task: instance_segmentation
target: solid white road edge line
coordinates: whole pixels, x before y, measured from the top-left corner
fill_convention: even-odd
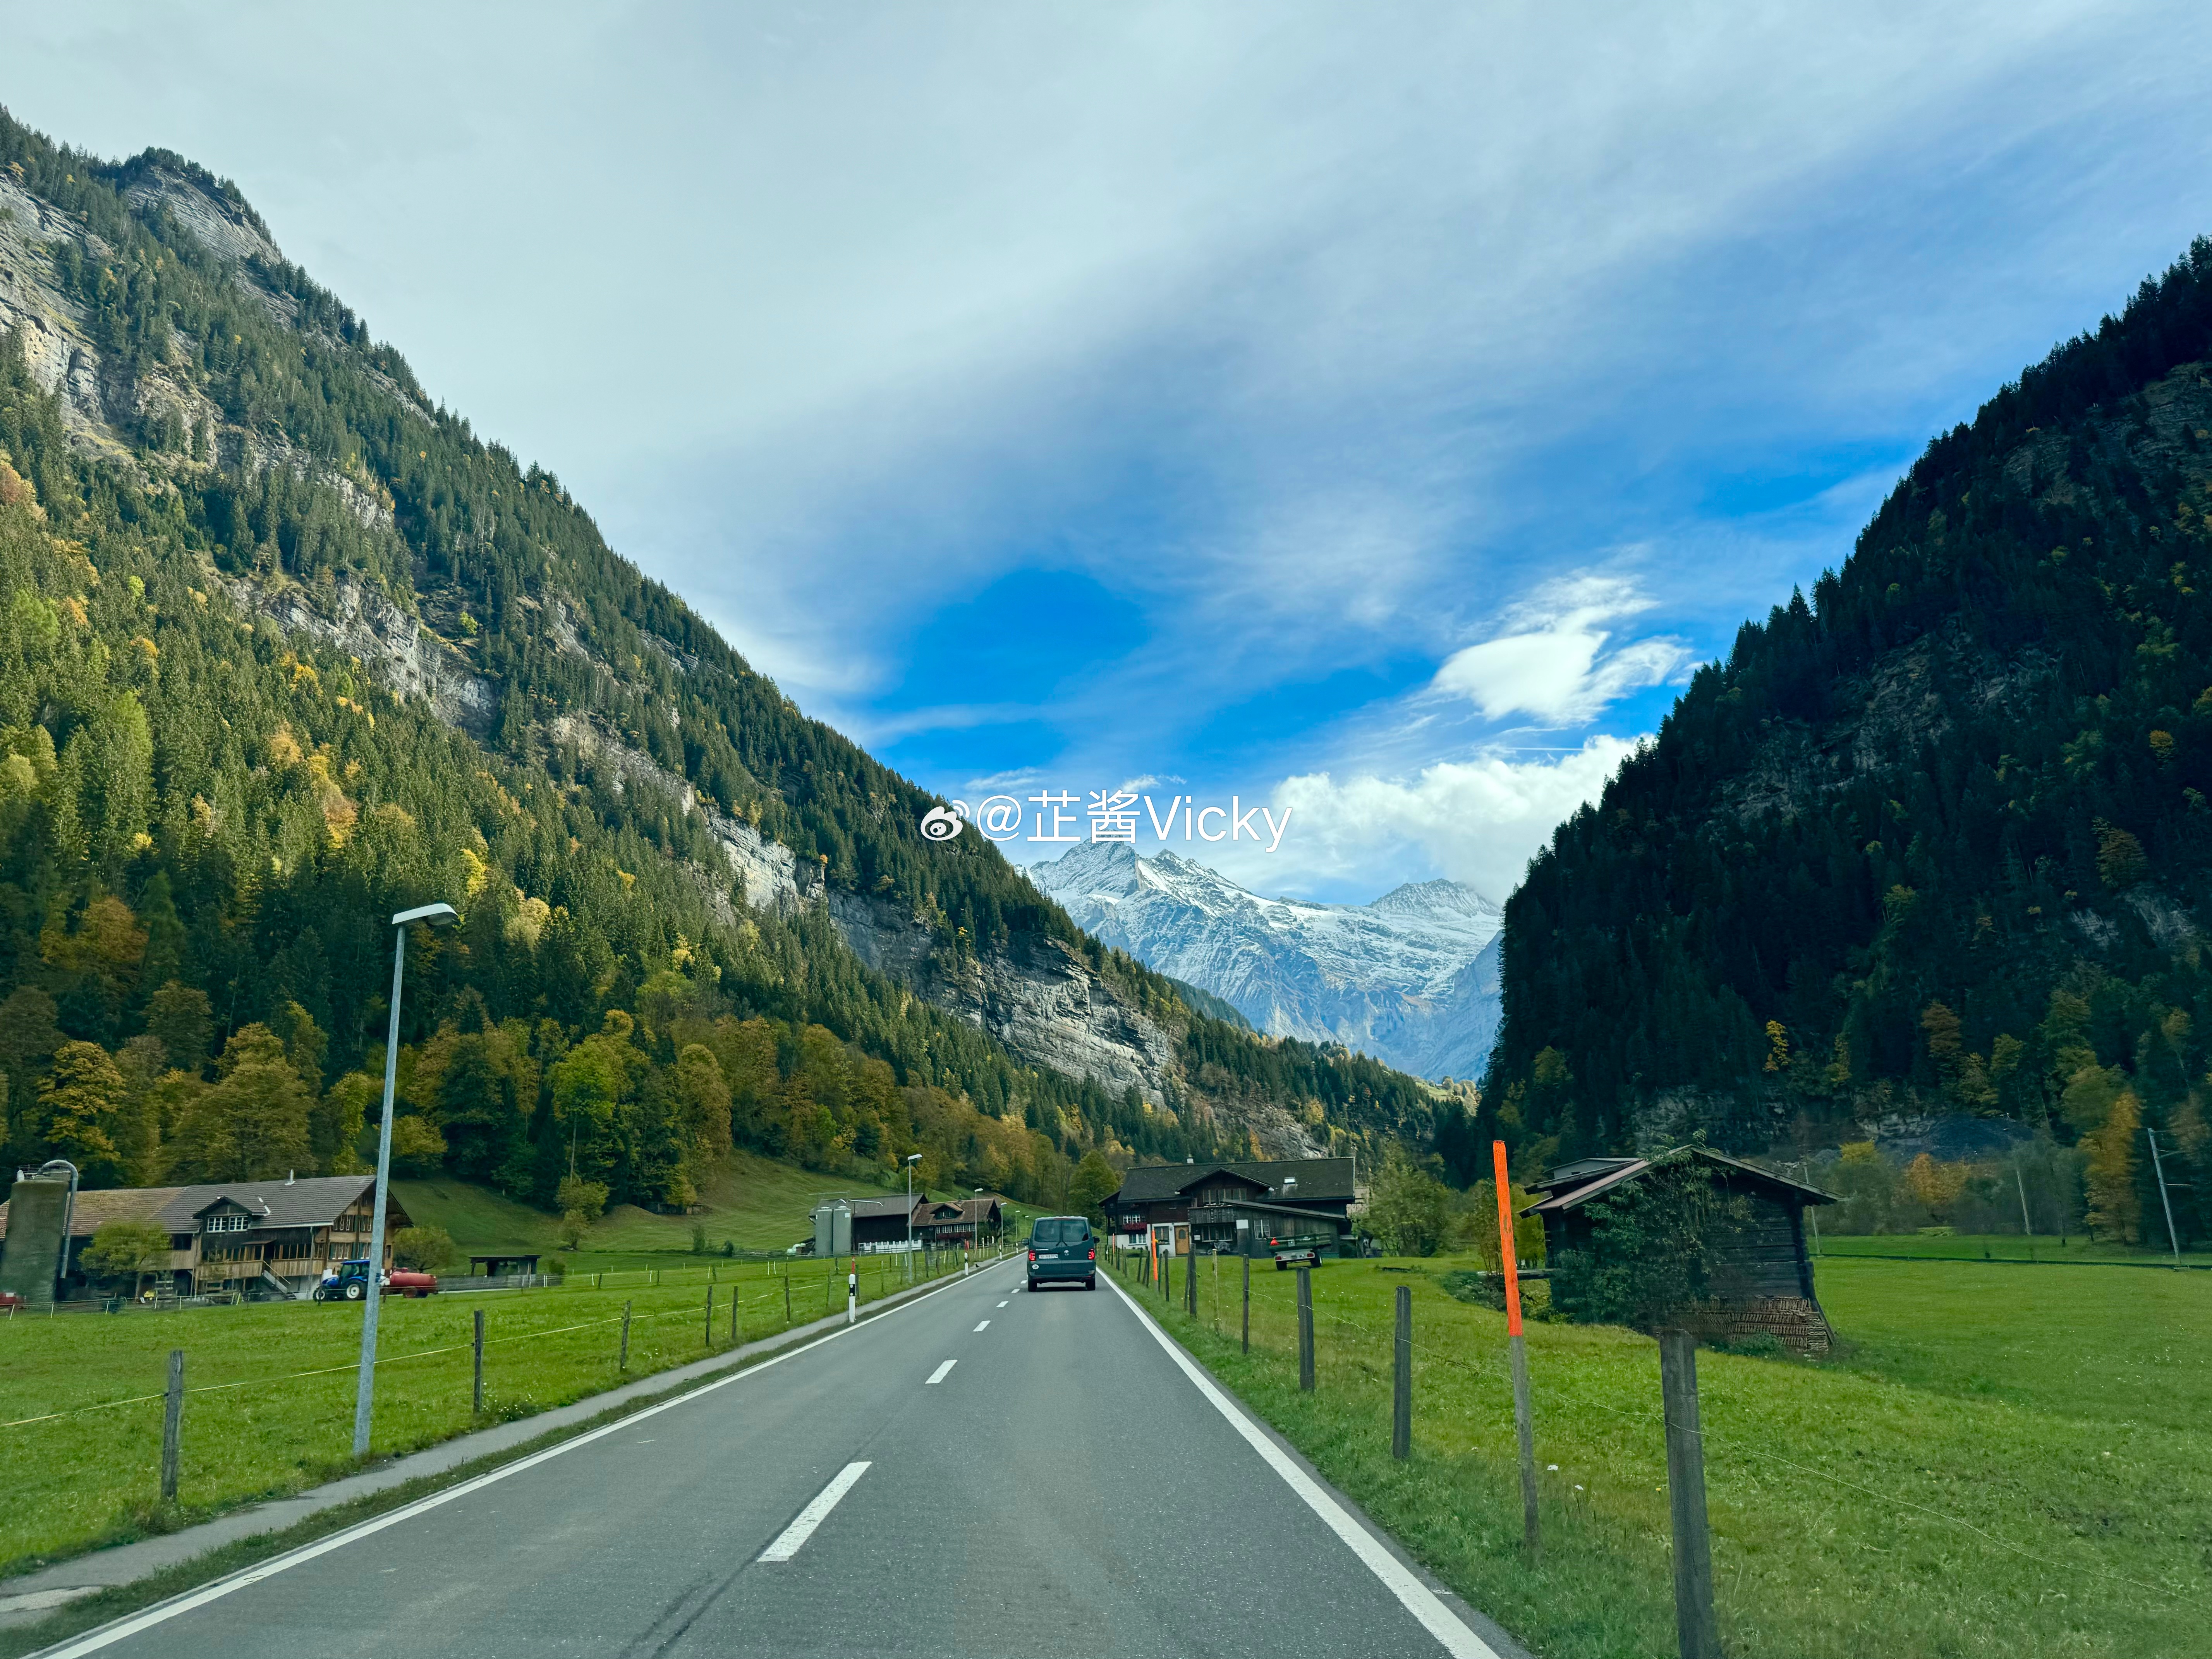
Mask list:
[[[860,1323],[841,1327],[822,1336],[557,1444],[259,1564],[58,1646],[41,1650],[30,1659],[79,1659],[210,1602],[606,1437],[629,1430],[641,1421],[800,1356],[828,1342],[880,1324],[881,1320],[927,1303],[926,1295],[916,1297]]]
[[[1449,1609],[1419,1579],[1326,1492],[1254,1423],[1241,1406],[1219,1390],[1191,1358],[1109,1275],[1105,1279],[1194,1385],[1236,1429],[1270,1467],[1455,1659],[1499,1659],[1499,1656]]]
[[[925,1380],[925,1385],[933,1385],[941,1382],[944,1378],[957,1363],[956,1359],[946,1359]]]
[[[867,1460],[848,1463],[757,1559],[759,1563],[787,1562],[794,1556],[846,1494],[872,1465]]]

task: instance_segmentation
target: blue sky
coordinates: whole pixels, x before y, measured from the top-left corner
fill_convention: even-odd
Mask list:
[[[396,8],[374,27],[276,6],[10,8],[0,101],[56,137],[112,155],[164,143],[239,181],[287,249],[406,352],[434,392],[574,487],[616,546],[678,589],[799,702],[948,798],[1158,779],[1149,791],[1292,810],[1279,849],[1207,848],[1209,860],[1261,890],[1352,900],[1441,873],[1503,896],[1531,850],[1658,718],[1690,668],[1832,562],[1926,438],[2212,228],[2211,8],[2175,4],[1305,6]]]

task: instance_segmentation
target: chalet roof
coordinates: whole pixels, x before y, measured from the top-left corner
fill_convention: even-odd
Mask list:
[[[1630,1183],[1653,1168],[1695,1158],[1717,1167],[1729,1184],[1764,1188],[1779,1200],[1803,1205],[1821,1205],[1838,1201],[1832,1195],[1702,1147],[1685,1146],[1652,1158],[1585,1160],[1586,1164],[1614,1165],[1580,1180],[1560,1180],[1575,1171],[1577,1166],[1569,1165],[1542,1184],[1550,1195],[1522,1211],[1521,1214],[1563,1214],[1597,1197]]]
[[[88,1237],[101,1225],[114,1220],[149,1220],[157,1218],[172,1200],[188,1189],[174,1187],[80,1191],[76,1195],[70,1218],[70,1231],[72,1237]],[[0,1237],[5,1237],[8,1203],[0,1200]],[[188,1227],[172,1231],[190,1231]]]
[[[1285,1180],[1296,1179],[1295,1197],[1301,1201],[1352,1200],[1354,1161],[1347,1157],[1291,1160],[1215,1162],[1205,1165],[1164,1164],[1135,1166],[1126,1171],[1121,1188],[1107,1203],[1151,1203],[1168,1200],[1216,1172],[1226,1170],[1265,1186],[1273,1193],[1280,1193]]]
[[[925,1194],[917,1194],[909,1198],[902,1193],[884,1197],[853,1201],[850,1206],[852,1217],[855,1221],[871,1218],[895,1218],[903,1219],[925,1207],[929,1202]]]
[[[1632,1158],[1594,1158],[1581,1159],[1554,1170],[1541,1180],[1528,1183],[1528,1190],[1553,1193],[1571,1188],[1639,1162]]]
[[[230,1200],[251,1217],[250,1228],[327,1226],[374,1187],[373,1175],[351,1176],[216,1183],[193,1186],[82,1191],[76,1194],[70,1224],[71,1237],[89,1237],[100,1225],[115,1219],[149,1220],[175,1234],[195,1231],[199,1217]],[[4,1237],[7,1203],[0,1200],[0,1237]],[[388,1199],[395,1213],[399,1210],[396,1199]]]

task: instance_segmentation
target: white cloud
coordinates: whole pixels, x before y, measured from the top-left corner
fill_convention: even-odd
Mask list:
[[[1598,796],[1620,763],[1635,750],[1635,742],[1603,735],[1589,738],[1580,749],[1536,759],[1515,759],[1510,752],[1433,764],[1405,779],[1322,772],[1290,777],[1273,791],[1273,805],[1291,811],[1290,825],[1275,854],[1242,854],[1218,860],[1228,874],[1260,891],[1301,890],[1370,898],[1417,874],[1407,854],[1417,852],[1429,870],[1469,884],[1501,903],[1519,882],[1528,862],[1562,819]]]
[[[1654,603],[1625,579],[1585,573],[1548,584],[1507,616],[1508,632],[1456,652],[1444,662],[1431,684],[1431,692],[1466,697],[1491,720],[1521,712],[1559,726],[1585,723],[1625,694],[1667,682],[1692,653],[1677,641],[1658,637],[1635,640],[1608,652],[1612,632],[1601,625],[1650,610]]]

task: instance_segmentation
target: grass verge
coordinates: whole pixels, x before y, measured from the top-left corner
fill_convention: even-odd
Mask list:
[[[0,1580],[78,1553],[190,1525],[246,1503],[287,1496],[348,1473],[362,1312],[349,1304],[269,1304],[163,1313],[0,1319],[0,1461],[8,1470],[9,1504],[0,1509]],[[383,1302],[374,1458],[406,1454],[491,1423],[520,1419],[819,1318],[843,1304],[844,1263],[801,1262],[704,1265],[682,1281]],[[172,1346],[187,1354],[179,1501],[161,1504],[158,1482],[167,1358]],[[897,1261],[864,1257],[861,1299],[871,1303],[904,1286]],[[472,1317],[486,1312],[485,1411],[472,1409]],[[621,1361],[622,1316],[632,1310],[627,1369]],[[739,1296],[738,1334],[730,1328],[732,1291]],[[707,1289],[715,1291],[714,1328],[706,1325]]]
[[[2087,1297],[2079,1278],[1957,1264],[1828,1261],[1820,1285],[1847,1347],[1831,1363],[1705,1351],[1699,1366],[1718,1603],[1730,1655],[1905,1659],[2009,1655],[2128,1659],[2197,1652],[2212,1607],[2206,1543],[2211,1534],[2212,1284],[2196,1275],[2123,1274]],[[1173,1335],[1447,1583],[1537,1651],[1663,1659],[1675,1651],[1656,1344],[1621,1329],[1532,1324],[1528,1336],[1545,1539],[1540,1561],[1524,1560],[1503,1316],[1452,1299],[1437,1281],[1462,1261],[1329,1263],[1315,1275],[1318,1389],[1297,1389],[1293,1274],[1253,1275],[1253,1352],[1238,1351],[1238,1262],[1200,1261],[1199,1317],[1152,1287],[1128,1286]],[[1391,1297],[1399,1284],[1412,1286],[1416,1346],[1414,1455],[1402,1464],[1389,1457]]]

